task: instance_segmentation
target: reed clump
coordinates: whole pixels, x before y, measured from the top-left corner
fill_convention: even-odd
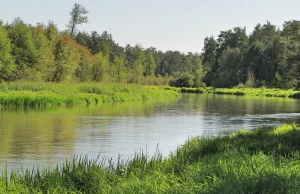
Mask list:
[[[294,124],[273,128],[262,128],[250,131],[246,130],[241,130],[232,134],[213,137],[196,137],[189,140],[166,158],[158,152],[151,157],[144,153],[137,153],[126,161],[119,158],[118,162],[114,163],[110,160],[90,159],[86,156],[82,157],[76,157],[71,161],[67,161],[52,168],[37,168],[20,172],[12,172],[7,184],[4,173],[0,183],[0,193],[7,193],[11,191],[18,193],[271,193],[298,193],[300,189],[300,127]]]

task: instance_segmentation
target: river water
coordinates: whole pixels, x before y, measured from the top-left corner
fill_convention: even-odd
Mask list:
[[[251,129],[264,126],[276,126],[286,123],[300,123],[300,100],[284,98],[235,96],[227,95],[193,94],[183,94],[182,99],[106,104],[94,106],[82,106],[36,109],[0,109],[0,173],[7,163],[9,170],[18,170],[22,168],[31,168],[36,165],[47,166],[70,159],[77,155],[86,155],[90,158],[97,158],[100,152],[100,157],[112,158],[115,162],[119,156],[125,160],[131,157],[134,153],[142,150],[150,155],[158,149],[163,155],[167,156],[190,137],[199,136],[210,136],[234,131],[242,128]]]

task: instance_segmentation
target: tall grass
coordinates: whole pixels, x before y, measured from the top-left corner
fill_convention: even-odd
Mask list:
[[[0,83],[0,106],[11,107],[9,106],[20,107],[30,107],[53,106],[84,104],[94,104],[108,102],[140,101],[153,99],[168,98],[176,98],[181,96],[180,92],[167,87],[153,86],[127,85],[123,84],[109,84],[87,83],[79,83],[75,84],[67,83],[45,83],[23,82],[18,82],[14,83]]]
[[[126,161],[120,159],[115,165],[110,159],[104,166],[104,161],[99,158],[92,160],[87,157],[76,157],[71,161],[67,161],[52,168],[37,168],[20,173],[12,173],[6,189],[4,178],[0,182],[0,192],[13,191],[17,193],[138,193],[273,193],[298,193],[300,189],[300,127],[293,124],[272,129],[268,128],[262,128],[251,131],[241,130],[233,134],[214,137],[197,137],[189,140],[166,158],[162,157],[158,152],[151,157],[142,152],[136,154]]]
[[[281,97],[300,98],[300,91],[294,90],[288,90],[273,88],[217,88],[208,87],[204,88],[181,88],[182,93],[205,93],[220,94],[239,95],[259,96]]]

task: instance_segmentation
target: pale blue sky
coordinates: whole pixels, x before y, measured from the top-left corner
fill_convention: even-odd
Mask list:
[[[257,23],[264,23],[268,20],[273,24],[281,27],[284,21],[291,20],[300,20],[300,0],[253,0],[249,1],[239,0],[139,0],[55,0],[48,1],[42,0],[0,0],[0,18],[5,22],[12,22],[14,18],[21,17],[26,23],[35,25],[38,22],[47,24],[50,19],[58,26],[60,30],[64,30],[69,19],[69,14],[75,2],[83,5],[89,12],[89,23],[82,26],[80,30],[89,32],[95,30],[99,32],[106,31],[112,34],[114,39],[119,45],[124,46],[128,43],[132,45],[140,44],[145,48],[152,46],[164,51],[169,50],[178,50],[184,52],[201,52],[203,45],[203,41],[205,37],[214,35],[216,37],[221,30],[227,30],[237,26],[246,27],[249,34]]]

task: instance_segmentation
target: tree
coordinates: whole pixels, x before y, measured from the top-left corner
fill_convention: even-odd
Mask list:
[[[272,39],[271,43],[269,43],[268,47],[265,49],[263,57],[263,62],[262,66],[259,71],[260,75],[266,82],[269,86],[281,87],[282,81],[282,76],[284,72],[283,70],[286,69],[286,62],[288,50],[288,43],[285,37],[277,36]]]
[[[42,25],[38,25],[37,27],[33,27],[32,30],[33,39],[36,50],[36,61],[37,59],[36,72],[35,79],[41,81],[48,81],[50,78],[53,71],[54,60],[55,58],[54,53],[53,55],[54,48],[51,43],[51,42],[47,37],[45,31],[46,33],[45,27]]]
[[[75,76],[75,80],[78,81],[83,82],[90,81],[91,77],[91,73],[92,61],[93,58],[91,53],[89,49],[88,48],[81,45],[78,45],[78,51],[80,54],[80,60],[77,68],[74,75]]]
[[[95,61],[92,67],[92,81],[99,82],[99,81],[103,81],[107,79],[108,79],[108,75],[109,61],[108,56],[103,55],[103,53],[99,52],[101,53],[96,54],[95,57]]]
[[[263,42],[265,44],[269,44],[267,43],[271,42],[273,37],[279,34],[277,29],[275,25],[273,25],[268,21],[266,22],[268,23],[261,26],[261,24],[257,24],[254,29],[254,30],[250,36],[249,39],[250,44],[256,41],[257,40]]]
[[[92,53],[92,54],[96,54],[100,52],[101,48],[100,45],[101,47],[100,42],[101,44],[100,39],[100,38],[99,34],[95,31],[92,31],[91,34],[91,36],[89,44],[89,48],[91,49]]]
[[[299,41],[300,39],[300,21],[294,20],[292,21],[286,21],[283,25],[282,35],[288,37],[292,39],[292,41]]]
[[[6,31],[4,27],[0,21],[0,81],[4,80],[5,81],[9,81],[13,79],[12,77],[12,73],[15,68],[14,60],[11,54],[11,44]]]
[[[216,55],[217,43],[213,37],[208,37],[204,40],[203,57],[203,62],[202,60],[204,66],[207,71],[211,71],[215,68],[216,62]]]
[[[165,75],[171,75],[175,77],[180,77],[181,73],[180,70],[182,66],[183,62],[183,58],[184,58],[182,54],[178,51],[167,51],[164,56],[163,67],[162,66],[164,74]]]
[[[131,46],[128,43],[125,48],[125,60],[127,61],[126,65],[127,69],[129,69],[133,67],[134,66],[134,62],[136,59],[135,52],[135,48]]]
[[[232,29],[234,30],[221,31],[220,35],[218,36],[217,43],[218,48],[217,51],[217,60],[219,60],[224,51],[229,47],[234,48],[239,48],[242,52],[247,45],[248,37],[246,33],[246,28],[236,27]]]
[[[154,58],[150,49],[147,49],[145,59],[145,65],[144,69],[145,67],[145,73],[143,73],[147,76],[154,76],[154,75],[157,65],[155,62]]]
[[[191,72],[195,73],[194,74],[194,87],[199,87],[205,85],[203,84],[203,80],[205,73],[205,71],[203,67],[201,58],[199,54],[193,54],[189,53],[190,56],[191,54],[192,68]]]
[[[111,72],[112,76],[116,82],[120,83],[121,82],[125,82],[126,80],[127,74],[127,70],[124,63],[124,60],[121,58],[116,57],[114,60],[114,63],[112,64],[112,68]]]
[[[244,68],[247,72],[247,76],[243,78],[245,82],[247,78],[248,80],[249,75],[248,72],[249,72],[253,73],[255,78],[259,80],[261,79],[261,77],[259,73],[261,66],[262,68],[263,61],[263,57],[265,48],[265,44],[257,40],[256,41],[249,45],[247,50],[244,54],[243,62]]]
[[[241,61],[241,56],[242,58],[241,52],[239,48],[235,48],[227,47],[220,59],[220,67],[218,71],[219,75],[219,79],[214,81],[215,86],[220,87],[229,87],[234,86],[239,84],[239,72]]]
[[[85,32],[80,32],[76,34],[75,38],[77,43],[83,46],[91,48],[90,47],[91,42],[90,44],[91,41],[91,38],[89,34]]]
[[[34,40],[31,28],[27,25],[19,18],[16,18],[12,24],[8,26],[8,30],[7,30],[12,43],[12,55],[14,56],[16,65],[17,67],[15,73],[16,79],[29,80],[35,80],[36,73],[36,69],[38,65],[38,59],[37,50],[35,46]]]
[[[70,19],[69,24],[67,26],[71,36],[74,36],[76,31],[76,27],[77,25],[81,25],[88,22],[88,18],[89,17],[85,16],[88,12],[84,7],[79,4],[75,3],[74,6],[74,7],[70,13],[71,18]]]
[[[178,69],[182,72],[192,73],[192,66],[193,68],[192,59],[192,53],[188,53],[188,55],[185,55],[183,54],[182,64],[180,69]]]
[[[129,80],[131,83],[140,84],[142,80],[144,71],[145,71],[143,63],[144,65],[145,61],[145,55],[144,51],[141,47],[141,46],[136,45],[134,50],[135,54],[135,59],[136,59],[132,65],[130,69],[130,80]]]
[[[80,59],[80,53],[79,53],[77,48],[76,47],[76,43],[72,37],[68,36],[64,36],[60,38],[60,39],[57,43],[54,51],[55,61],[55,70],[51,80],[55,82],[67,82],[72,81],[73,77],[75,71],[78,67]]]

